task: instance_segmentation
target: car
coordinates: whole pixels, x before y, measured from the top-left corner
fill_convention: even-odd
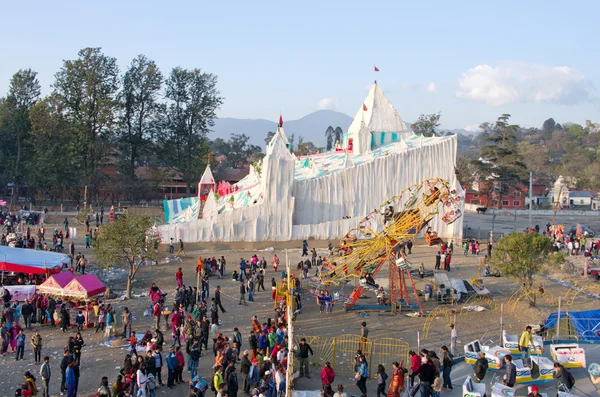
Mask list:
[[[595,236],[595,232],[588,228],[588,227],[581,225],[579,226],[581,227],[583,234],[583,236],[587,238],[590,238]],[[577,232],[577,226],[572,226],[570,230],[569,234],[574,234],[574,236]]]
[[[504,357],[510,354],[510,351],[499,346],[482,346],[479,340],[474,340],[464,346],[465,360],[466,364],[474,365],[481,351],[483,351],[488,362],[488,369],[501,369],[504,364]]]
[[[502,334],[503,340],[503,348],[508,349],[513,357],[517,356],[521,356],[521,352],[519,349],[519,336],[515,334],[508,334],[504,329]],[[543,338],[537,335],[533,335],[535,349],[530,348],[530,354],[542,354],[544,350],[543,343]]]
[[[555,336],[553,338],[550,347],[550,354],[553,359],[562,365],[567,368],[586,368],[586,358],[584,349],[579,346],[577,336],[567,336],[568,339],[575,339],[575,342],[559,343]]]

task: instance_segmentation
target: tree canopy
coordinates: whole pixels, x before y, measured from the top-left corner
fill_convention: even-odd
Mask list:
[[[157,236],[152,230],[153,222],[148,216],[120,216],[118,219],[111,223],[103,225],[93,247],[93,252],[94,256],[103,267],[120,266],[127,266],[128,272],[126,294],[126,298],[130,299],[132,285],[136,274],[142,264],[149,261],[153,261],[157,259],[159,241]]]
[[[421,114],[417,121],[413,122],[411,126],[412,129],[415,134],[421,135],[426,137],[437,136],[436,130],[440,125],[439,121],[441,117],[441,113],[434,113],[432,114]]]

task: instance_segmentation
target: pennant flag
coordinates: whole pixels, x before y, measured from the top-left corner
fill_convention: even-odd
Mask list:
[[[363,104],[363,111],[367,111],[368,109],[364,103]]]
[[[282,115],[280,115],[279,122],[278,128],[279,127],[283,127],[283,122]]]
[[[377,72],[380,70],[374,65],[374,71]]]

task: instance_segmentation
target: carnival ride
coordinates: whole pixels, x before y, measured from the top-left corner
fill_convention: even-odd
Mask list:
[[[480,352],[484,352],[485,356],[488,361],[488,369],[492,369],[497,370],[502,368],[504,364],[504,356],[511,354],[508,350],[498,346],[482,346],[479,340],[475,340],[465,345],[464,344],[465,361],[467,364],[474,365],[479,356]]]
[[[519,349],[519,342],[518,335],[514,334],[509,334],[503,329],[502,335],[503,343],[503,347],[508,350],[513,357],[517,356],[521,356],[522,353]],[[542,354],[544,350],[543,339],[540,335],[533,335],[534,348],[530,347],[529,354]]]
[[[550,359],[546,357],[538,355],[531,355],[529,358],[529,366],[526,366],[522,359],[517,359],[513,361],[517,369],[516,380],[516,384],[536,384],[548,382],[553,380],[554,368],[554,362]]]
[[[579,345],[577,336],[570,336],[560,337],[562,338],[575,339],[575,342],[560,343],[556,336],[552,338],[552,342],[550,346],[550,354],[553,359],[562,365],[567,368],[586,368],[586,361],[585,350]]]
[[[389,265],[389,297],[384,302],[389,304],[366,307],[382,310],[394,310],[398,307],[417,311],[420,315],[424,314],[410,270],[412,265],[406,259],[401,249],[403,243],[418,236],[421,231],[430,223],[435,216],[441,215],[442,223],[451,224],[461,217],[460,204],[461,198],[445,179],[434,178],[425,180],[404,190],[397,196],[391,197],[361,220],[356,228],[349,231],[341,241],[339,245],[326,260],[326,265],[319,281],[321,286],[340,285],[369,274],[374,278],[385,265]],[[380,291],[379,286],[356,283],[355,288],[343,305],[346,310],[359,308],[356,302],[366,290]],[[409,281],[413,291],[415,303],[411,305],[407,284]],[[437,234],[429,228],[424,232],[426,236],[437,238]]]

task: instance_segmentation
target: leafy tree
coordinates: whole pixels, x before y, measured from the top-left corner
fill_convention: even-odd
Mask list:
[[[66,199],[72,199],[79,203],[79,182],[82,177],[78,167],[81,159],[81,151],[69,144],[74,134],[74,128],[65,118],[61,102],[56,95],[50,95],[34,105],[30,110],[31,133],[30,144],[34,148],[30,170],[31,185],[49,194],[54,198],[58,197],[62,203]]]
[[[153,224],[151,219],[146,216],[120,216],[117,220],[103,226],[93,247],[93,253],[102,266],[107,267],[117,265],[124,265],[128,267],[128,272],[125,298],[130,299],[132,286],[136,274],[142,264],[148,261],[153,261],[157,259],[159,241],[157,236],[152,230]]]
[[[329,126],[326,131],[325,133],[326,139],[326,150],[329,151],[333,149],[335,135],[335,131],[332,126]]]
[[[496,122],[489,136],[485,138],[484,145],[481,150],[481,156],[484,161],[478,161],[478,174],[485,180],[493,181],[492,185],[499,195],[498,204],[498,208],[502,208],[502,202],[503,196],[510,187],[515,188],[525,179],[527,171],[523,160],[518,151],[517,146],[517,133],[520,127],[509,123],[510,114],[503,114]]]
[[[491,262],[506,276],[510,277],[516,280],[528,297],[531,306],[535,306],[535,299],[536,293],[533,287],[534,277],[543,273],[545,269],[559,265],[563,263],[565,259],[563,253],[552,253],[552,243],[550,239],[538,233],[526,233],[512,232],[499,240],[492,252]]]
[[[263,156],[262,149],[258,146],[249,144],[249,137],[244,134],[231,134],[230,138],[227,142],[221,138],[215,139],[211,144],[212,152],[219,154],[224,155],[228,158],[224,165],[236,168],[244,168],[251,162],[262,157]]]
[[[29,163],[28,158],[24,158],[26,152],[30,151],[27,145],[31,127],[29,119],[29,112],[32,106],[39,100],[41,87],[37,78],[37,73],[31,69],[20,70],[12,76],[7,97],[0,101],[0,134],[3,138],[0,152],[0,170],[4,176],[10,180],[13,184],[11,199],[20,192],[20,187],[27,175],[24,160]]]
[[[135,170],[142,157],[149,154],[153,138],[156,134],[159,119],[163,110],[160,102],[158,101],[163,79],[162,74],[154,61],[150,60],[145,55],[138,55],[132,62],[123,77],[122,89],[119,95],[121,111],[117,136],[117,146],[120,150],[121,156],[120,168],[127,177],[126,182],[132,185],[136,178]],[[132,196],[137,196],[138,189],[131,189]]]
[[[299,155],[304,156],[306,155],[315,154],[317,150],[317,148],[313,143],[309,141],[305,142],[303,137],[301,135],[298,139],[297,151]]]
[[[577,142],[579,142],[583,139],[586,134],[586,132],[582,126],[578,124],[572,123],[574,124],[570,124],[567,130],[569,135],[571,136],[571,138]]]
[[[276,133],[272,131],[268,131],[267,136],[266,135],[265,142],[267,146],[272,139],[275,134]]]
[[[83,171],[83,184],[90,185],[92,197],[98,194],[101,176],[99,167],[106,157],[110,139],[113,134],[117,107],[117,94],[119,87],[119,70],[116,62],[116,58],[108,57],[101,52],[101,48],[85,48],[79,51],[77,60],[65,60],[61,69],[55,74],[54,92],[61,104],[65,118],[73,127],[74,134],[69,144],[69,150],[77,150],[81,152],[81,167]]]
[[[335,129],[334,133],[335,135],[335,142],[339,142],[340,144],[342,143],[343,131],[341,127],[339,126],[338,125]]]
[[[544,133],[544,135],[548,137],[552,135],[556,128],[556,123],[554,119],[552,118],[548,118],[550,119],[545,120],[543,124],[542,129]]]
[[[167,165],[172,167],[181,173],[189,195],[192,184],[197,182],[206,163],[206,159],[210,149],[207,135],[216,117],[216,111],[221,105],[223,100],[217,88],[217,76],[203,72],[199,69],[188,70],[176,66],[171,72],[166,82],[166,96],[168,100],[166,125],[161,136],[162,156]]]
[[[441,113],[434,113],[432,114],[421,114],[416,122],[412,123],[412,128],[415,134],[421,135],[427,137],[436,136],[436,130],[440,125],[440,121]]]
[[[475,181],[476,167],[471,160],[466,157],[462,155],[458,155],[456,160],[455,173],[459,182],[462,186],[466,186],[469,190]]]

